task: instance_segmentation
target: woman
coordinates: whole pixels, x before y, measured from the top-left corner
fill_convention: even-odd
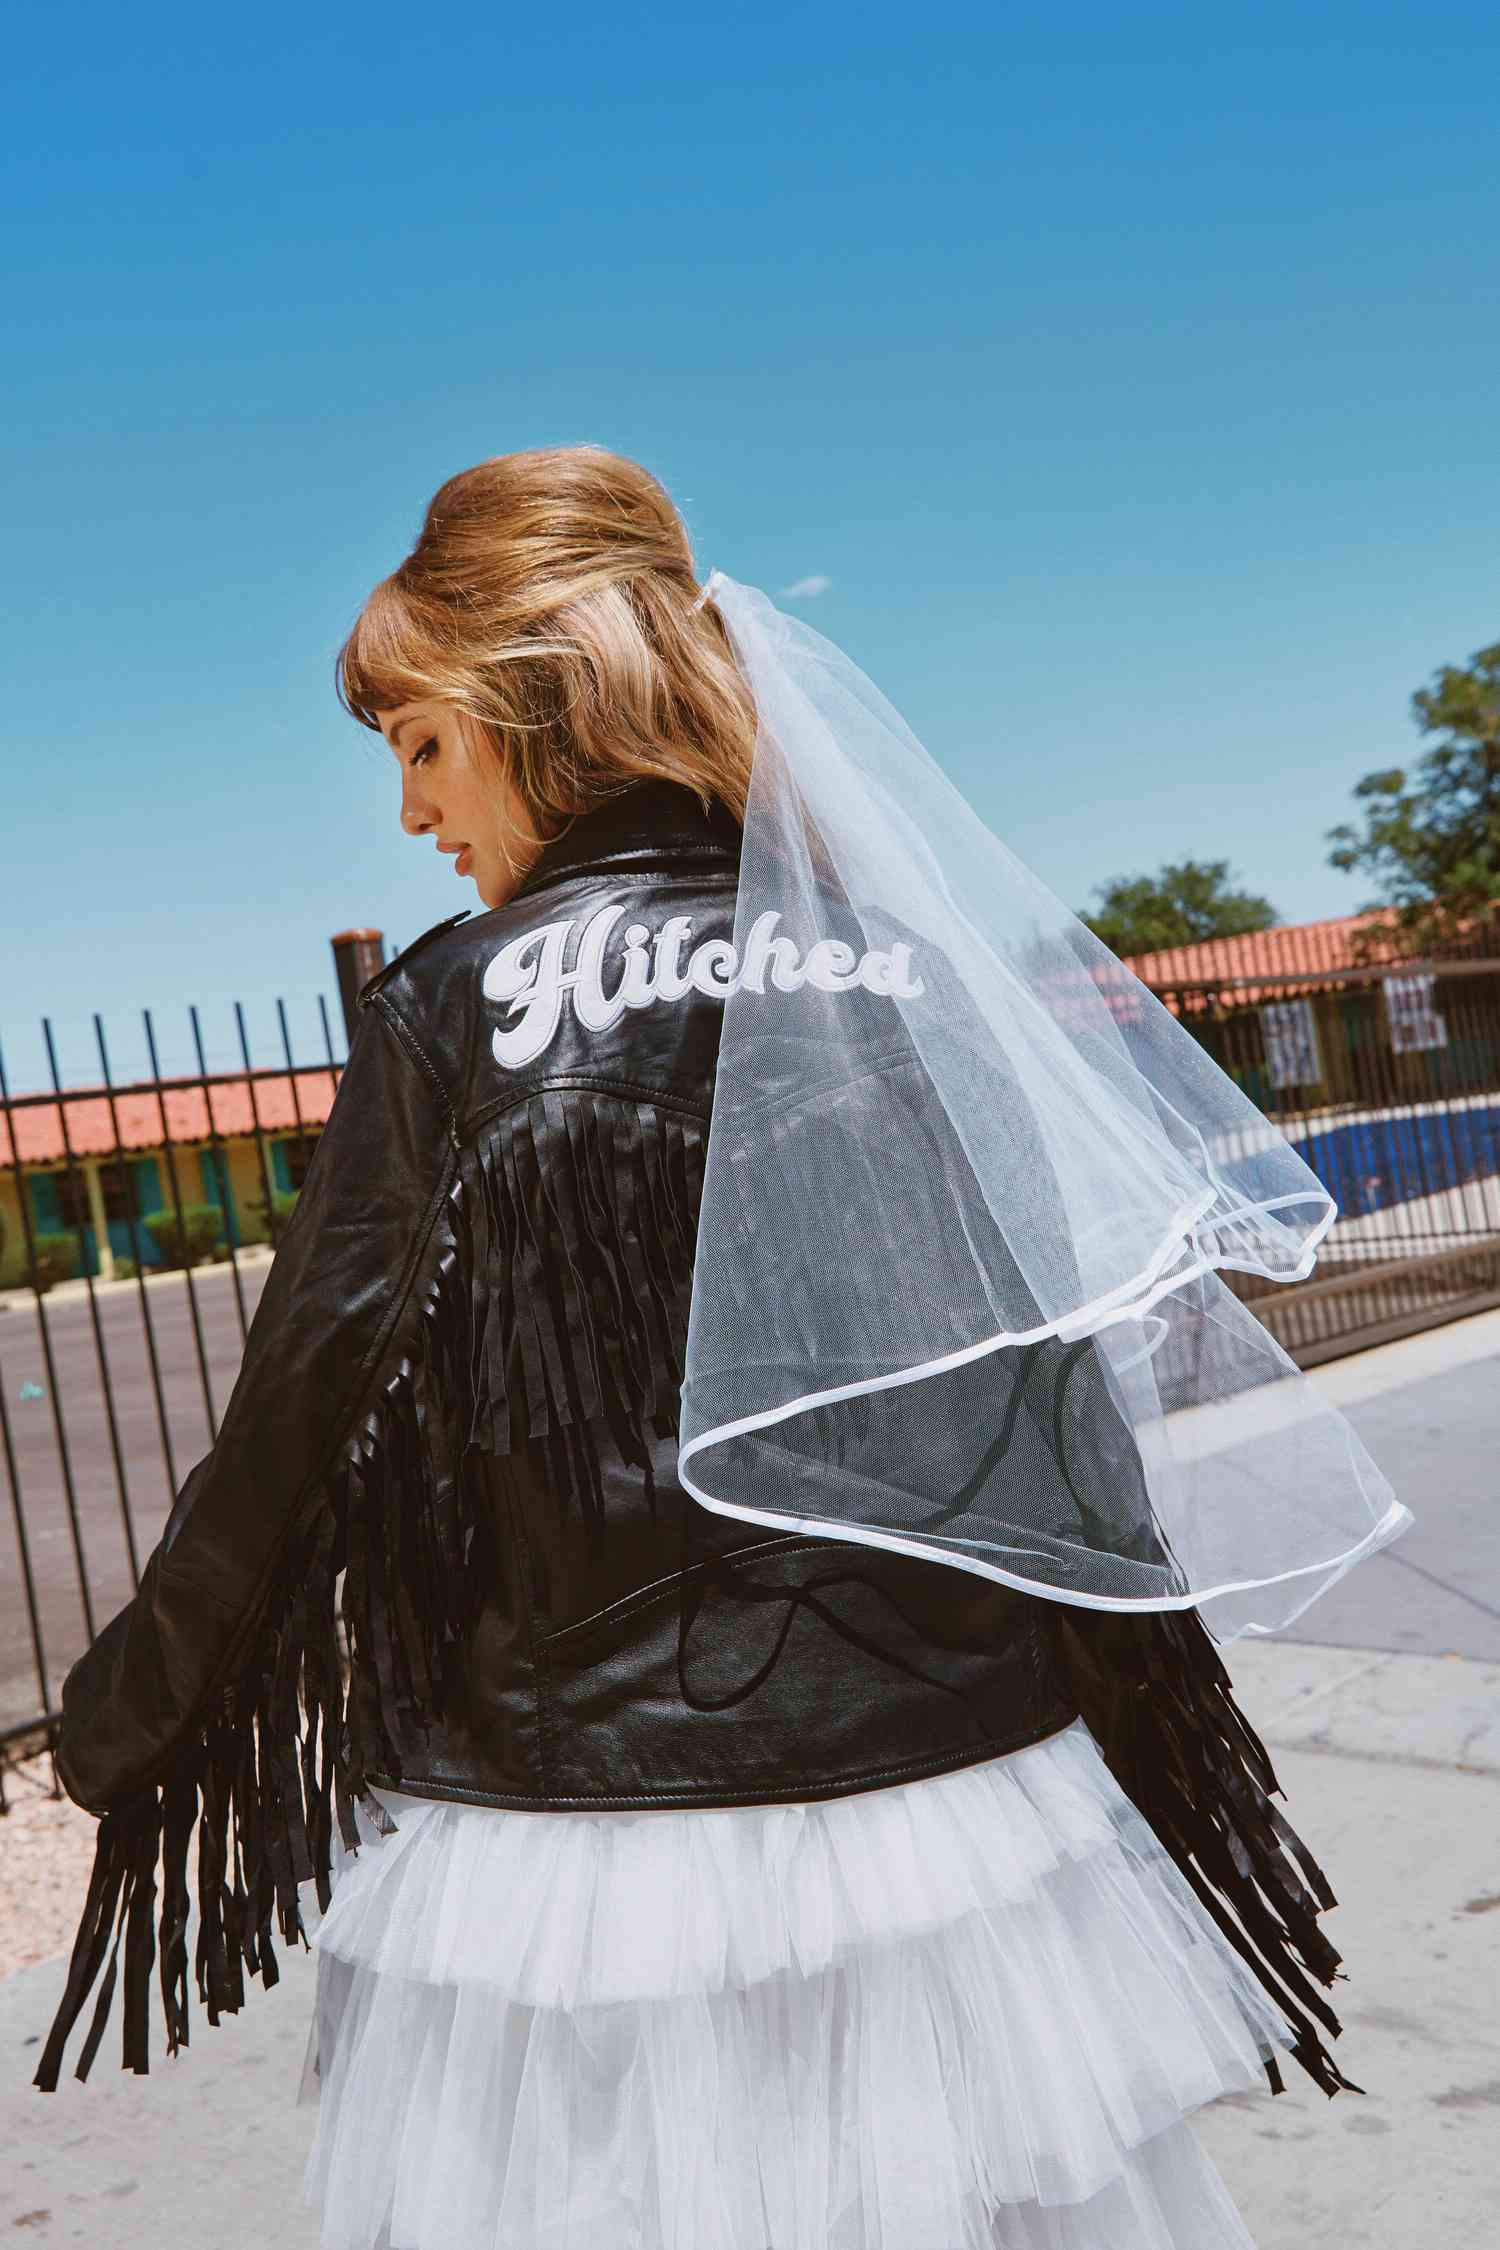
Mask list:
[[[314,1924],[319,1995],[301,2091],[320,2105],[304,2190],[332,2247],[662,2244],[677,2250],[1213,2249],[1249,2240],[1189,2121],[1201,2103],[1269,2079],[1288,2050],[1328,2093],[1350,2086],[1317,2036],[1338,1957],[1317,1927],[1328,1884],[1269,1800],[1276,1778],[1230,1695],[1195,1598],[1242,1599],[1221,1571],[1176,1558],[1138,1402],[1160,1335],[1208,1302],[1207,1254],[1129,1301],[1085,1285],[1100,1230],[1069,1226],[1071,1322],[1004,1217],[970,1210],[943,1040],[958,1039],[968,1086],[987,1051],[986,987],[964,970],[965,934],[861,909],[859,856],[896,816],[839,772],[815,821],[812,757],[778,796],[779,756],[799,732],[788,667],[755,646],[769,606],[696,573],[676,509],[636,463],[584,446],[487,460],[436,493],[413,555],[371,595],[340,655],[340,696],[400,766],[402,827],[449,854],[480,895],[370,980],[339,1092],[259,1307],[221,1434],[180,1495],[137,1594],[68,1675],[57,1764],[70,1795],[102,1816],[94,1877],[37,2085],[54,2088],[67,2038],[109,1957],[77,2075],[99,2045],[123,1939],[124,2063],[144,2071],[156,1935],[169,2052],[188,2039],[188,1845],[197,1830],[196,1983],[212,2024]],[[1084,1160],[1033,1092],[1001,1201]],[[1037,1318],[966,1344],[957,1232],[986,1259],[986,1318],[1006,1288]],[[1361,1539],[1273,1555],[1258,1579],[1318,1585],[1400,1527],[1389,1510]],[[978,1089],[990,1119],[1031,1069],[1003,1058]],[[872,1344],[896,1307],[921,1349]],[[1066,1487],[1069,1533],[1040,1523]]]

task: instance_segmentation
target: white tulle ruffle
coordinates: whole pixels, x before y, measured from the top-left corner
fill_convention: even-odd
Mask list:
[[[360,1810],[361,1852],[340,1858],[329,1912],[306,1914],[319,1957],[318,2000],[300,2093],[320,2107],[302,2195],[322,2212],[322,2250],[1247,2250],[1251,2238],[1185,2118],[1217,2094],[1265,2087],[1264,2058],[1293,2044],[1293,2030],[1218,1930],[1077,1721],[1039,1743],[956,1772],[816,1803],[635,1812],[516,1812],[380,1792],[398,1827],[382,1839]]]

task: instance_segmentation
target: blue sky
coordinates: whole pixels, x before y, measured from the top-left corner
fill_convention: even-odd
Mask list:
[[[365,592],[408,551],[433,488],[472,460],[521,446],[593,439],[645,460],[684,507],[700,561],[772,589],[827,578],[799,607],[870,669],[996,831],[1075,907],[1106,879],[1184,855],[1224,857],[1289,920],[1351,910],[1366,890],[1327,866],[1324,837],[1363,772],[1416,754],[1410,691],[1500,634],[1495,535],[1500,206],[1493,110],[1500,26],[1492,7],[1344,5],[935,9],[585,5],[535,23],[501,11],[328,10],[32,7],[8,19],[10,100],[0,160],[0,278],[7,314],[4,809],[0,817],[0,1042],[12,1091],[47,1082],[39,1018],[50,1015],[66,1082],[96,1075],[91,1011],[103,1012],[117,1077],[142,1066],[141,1006],[151,1004],[168,1068],[189,1061],[186,1003],[198,1001],[214,1061],[237,1058],[231,1001],[243,1000],[256,1059],[274,1059],[278,995],[311,1056],[332,931],[363,922],[401,944],[478,894],[399,826],[395,761],[334,702],[332,657]]]

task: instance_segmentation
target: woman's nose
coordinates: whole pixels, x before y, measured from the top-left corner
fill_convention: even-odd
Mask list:
[[[410,791],[403,791],[400,824],[406,833],[416,835],[424,833],[433,826],[432,812],[426,801]]]

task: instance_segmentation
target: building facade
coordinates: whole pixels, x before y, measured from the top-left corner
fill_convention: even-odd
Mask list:
[[[147,1088],[69,1090],[64,1096],[21,1094],[0,1105],[0,1288],[25,1286],[30,1278],[29,1239],[63,1235],[76,1245],[70,1273],[114,1279],[118,1261],[129,1258],[146,1269],[174,1263],[144,1223],[152,1214],[215,1206],[220,1214],[219,1242],[231,1249],[270,1238],[264,1208],[271,1197],[296,1194],[332,1104],[337,1072],[328,1069],[252,1072]]]

